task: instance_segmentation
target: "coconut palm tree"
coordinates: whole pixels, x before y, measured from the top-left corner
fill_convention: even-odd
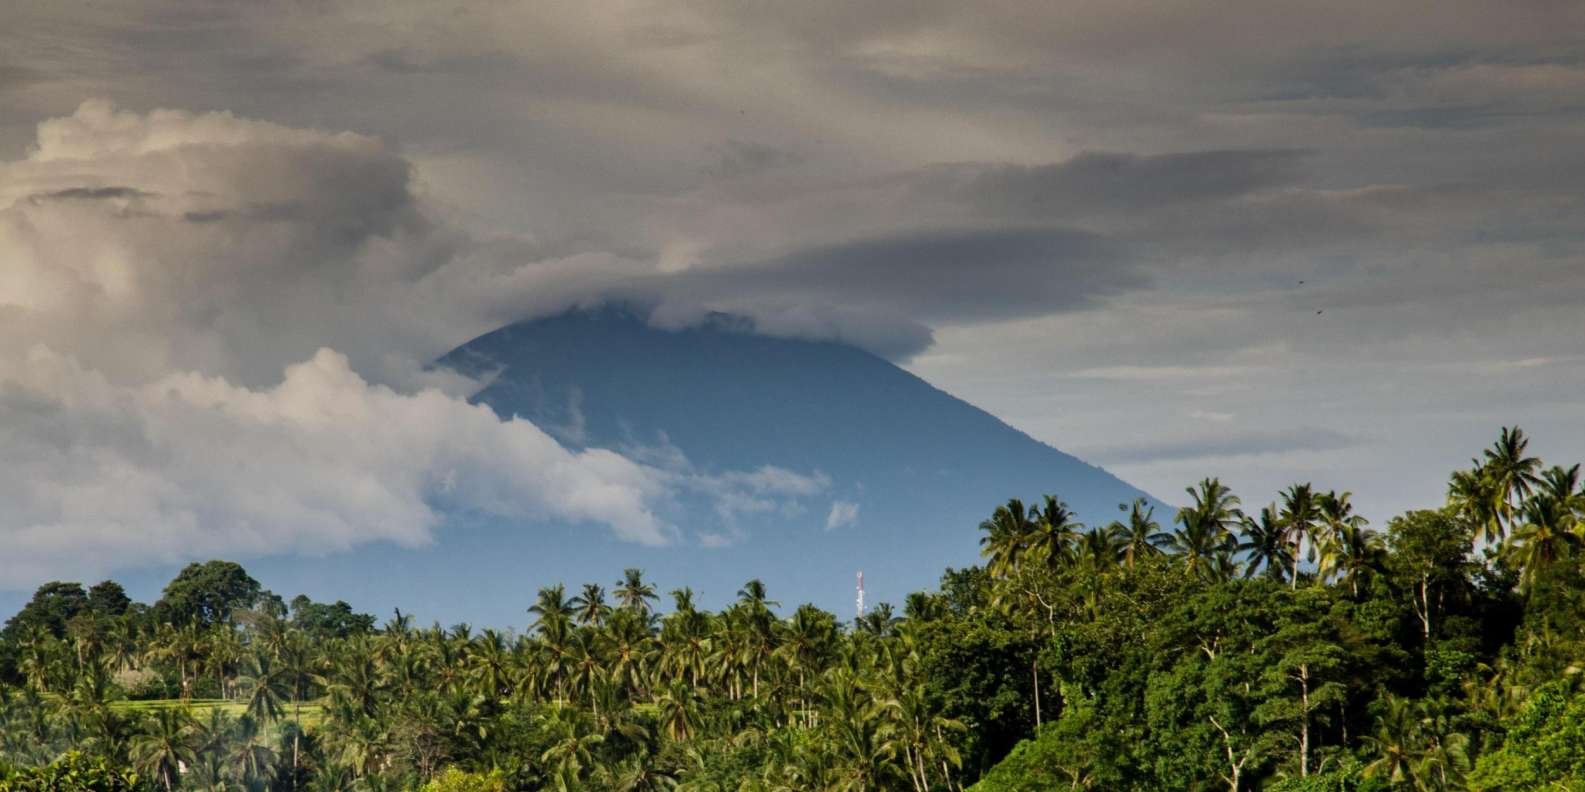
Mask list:
[[[987,572],[996,577],[1005,578],[1015,576],[1021,568],[1026,550],[1034,533],[1037,514],[1033,509],[1027,509],[1021,500],[1014,498],[996,509],[990,518],[981,522],[979,529],[987,534],[980,539],[981,555],[987,558]]]
[[[549,766],[555,787],[560,792],[583,789],[583,780],[595,763],[594,749],[604,742],[604,737],[593,731],[592,725],[582,713],[573,707],[558,707],[541,721],[551,745],[540,755],[540,760]]]
[[[135,768],[149,777],[158,779],[168,792],[174,788],[182,767],[196,762],[194,722],[190,713],[185,707],[177,708],[156,709],[145,730],[133,738],[130,744],[130,758]]]
[[[1051,495],[1046,495],[1040,508],[1034,512],[1034,530],[1028,537],[1023,551],[1034,560],[1052,570],[1067,566],[1075,557],[1077,544],[1084,530],[1084,526],[1078,522],[1066,503]]]
[[[829,716],[824,723],[825,738],[824,747],[829,760],[827,789],[851,792],[889,788],[900,779],[900,769],[894,760],[907,744],[898,738],[898,729],[884,705],[862,686],[858,678],[846,669],[837,668],[827,672],[822,685],[822,697]]]
[[[226,760],[234,776],[240,780],[246,788],[255,789],[263,787],[275,774],[276,753],[260,740],[261,723],[250,715],[244,714],[238,721],[237,738],[229,743]]]
[[[672,680],[655,700],[655,704],[660,727],[667,736],[676,741],[687,741],[699,727],[698,703],[695,689],[680,678]]]
[[[1282,504],[1280,513],[1281,523],[1284,529],[1285,540],[1291,554],[1290,586],[1296,588],[1299,577],[1300,560],[1305,548],[1309,549],[1310,560],[1314,561],[1320,521],[1319,501],[1310,483],[1292,485],[1282,493]]]
[[[607,659],[608,675],[611,681],[630,695],[636,695],[645,688],[655,662],[656,652],[646,621],[634,611],[620,610],[614,612],[599,636],[604,644],[601,654]]]
[[[579,625],[600,625],[609,614],[611,609],[606,603],[604,588],[598,584],[586,583],[583,587],[582,592],[570,600],[570,604],[574,610],[574,617]]]
[[[502,696],[514,686],[511,652],[505,637],[495,629],[485,629],[470,645],[470,650],[463,661],[474,689],[480,695],[492,699]]]
[[[1133,569],[1137,561],[1142,557],[1160,553],[1160,549],[1150,539],[1161,531],[1161,527],[1154,517],[1154,507],[1149,505],[1145,498],[1138,498],[1129,504],[1120,504],[1119,509],[1128,513],[1126,521],[1114,521],[1111,526],[1123,537],[1125,544],[1123,560],[1128,569]]]
[[[529,613],[535,616],[533,628],[542,632],[551,624],[564,624],[572,619],[574,608],[572,601],[566,597],[564,585],[558,584],[539,588],[535,604],[528,609]]]
[[[651,603],[659,599],[654,586],[644,581],[642,570],[635,568],[624,569],[623,579],[617,583],[617,587],[613,592],[621,607],[633,610],[647,616],[652,612]]]
[[[1521,509],[1521,524],[1513,532],[1504,547],[1504,554],[1520,572],[1520,584],[1527,589],[1532,587],[1536,579],[1580,546],[1583,537],[1577,532],[1578,517],[1567,501],[1554,497],[1550,492],[1540,492],[1527,499]]]
[[[1421,788],[1418,776],[1422,754],[1420,750],[1421,734],[1421,718],[1414,701],[1389,695],[1385,700],[1383,710],[1377,718],[1375,732],[1364,736],[1364,743],[1375,752],[1376,758],[1366,765],[1363,772],[1367,777],[1383,778],[1395,788],[1407,787],[1413,789]]]
[[[1501,514],[1497,507],[1498,497],[1495,483],[1478,461],[1472,460],[1474,466],[1471,470],[1455,472],[1450,479],[1448,493],[1448,503],[1470,524],[1475,527],[1474,541],[1492,543],[1500,541],[1505,534]]]
[[[1502,427],[1499,439],[1483,453],[1485,460],[1482,467],[1490,481],[1495,511],[1499,519],[1499,539],[1503,527],[1510,529],[1514,526],[1521,503],[1539,482],[1537,474],[1541,464],[1538,458],[1526,456],[1528,440],[1521,428]]]
[[[1241,522],[1242,539],[1237,549],[1245,554],[1244,577],[1251,578],[1259,574],[1278,582],[1284,582],[1291,573],[1291,558],[1285,540],[1285,530],[1276,506],[1274,502],[1263,508],[1256,519],[1246,515]]]
[[[1324,581],[1340,579],[1349,586],[1351,596],[1358,598],[1360,583],[1368,579],[1369,574],[1382,572],[1385,568],[1387,556],[1385,541],[1380,533],[1368,528],[1361,522],[1349,522],[1331,531],[1319,554],[1318,573]]]
[[[1218,561],[1218,556],[1226,556],[1236,551],[1237,543],[1233,531],[1243,518],[1239,499],[1215,477],[1201,480],[1197,487],[1185,489],[1191,498],[1191,505],[1179,509],[1174,521],[1179,527],[1170,532],[1158,533],[1151,539],[1157,546],[1177,556],[1185,571],[1192,576],[1215,578],[1225,571],[1225,564]]]
[[[1561,510],[1570,514],[1581,520],[1585,520],[1585,485],[1582,485],[1581,464],[1576,464],[1569,468],[1554,466],[1541,473],[1537,494],[1553,499],[1558,503]]]
[[[245,712],[258,722],[265,724],[276,721],[284,711],[284,704],[290,697],[293,689],[287,671],[267,653],[259,652],[250,657],[250,675],[243,680],[250,689]]]

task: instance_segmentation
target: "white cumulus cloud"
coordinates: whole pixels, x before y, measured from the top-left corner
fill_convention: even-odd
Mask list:
[[[857,524],[860,507],[858,503],[840,500],[832,501],[825,523],[826,530],[833,530]]]

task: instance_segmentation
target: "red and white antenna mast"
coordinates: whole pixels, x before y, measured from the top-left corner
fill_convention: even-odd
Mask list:
[[[857,615],[860,619],[864,616],[865,606],[864,577],[861,569],[857,574],[857,588],[856,605]]]

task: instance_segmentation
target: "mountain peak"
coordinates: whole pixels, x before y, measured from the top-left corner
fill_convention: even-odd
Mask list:
[[[819,490],[789,502],[769,497],[729,510],[684,499],[674,516],[681,539],[660,565],[694,568],[735,568],[735,573],[718,572],[723,593],[754,576],[793,588],[788,597],[841,608],[858,565],[866,567],[875,597],[897,601],[908,591],[933,585],[945,564],[964,565],[977,562],[977,523],[1011,496],[1030,500],[1048,492],[1064,498],[1082,518],[1098,525],[1115,518],[1117,505],[1148,495],[1100,469],[1044,444],[874,354],[845,344],[758,335],[751,319],[715,312],[678,327],[656,327],[643,307],[616,304],[508,325],[462,345],[437,363],[489,381],[474,398],[502,415],[530,419],[570,446],[611,448],[641,458],[659,453],[684,461],[690,474],[725,477],[772,469],[820,483]],[[792,552],[808,562],[790,575],[784,562]],[[605,549],[601,552],[640,556],[648,552]]]

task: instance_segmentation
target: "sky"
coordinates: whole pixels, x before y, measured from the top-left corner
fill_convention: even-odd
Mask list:
[[[465,402],[476,383],[424,368],[439,353],[506,323],[618,299],[655,306],[655,323],[682,327],[712,309],[749,315],[765,334],[853,342],[1172,503],[1199,477],[1218,475],[1255,507],[1295,480],[1347,491],[1372,521],[1441,501],[1447,474],[1516,423],[1550,462],[1585,460],[1585,5],[1577,2],[1116,2],[513,3],[391,0],[257,3],[65,0],[0,6],[0,467],[0,590],[194,557],[349,551],[372,542],[431,543],[449,505],[515,519],[577,522],[641,545],[665,544],[673,534],[657,511],[679,479],[663,462],[566,447],[537,426]]]

